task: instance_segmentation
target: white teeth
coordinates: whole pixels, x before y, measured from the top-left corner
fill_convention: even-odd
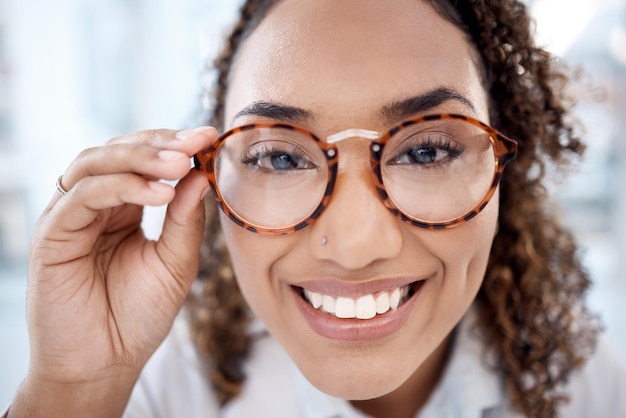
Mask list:
[[[400,299],[400,288],[395,288],[391,293],[389,298],[390,308],[393,310],[397,309],[399,305]]]
[[[336,301],[334,297],[326,295],[323,295],[322,304],[322,306],[323,310],[329,313],[335,313],[335,303]]]
[[[356,318],[363,319],[370,319],[376,316],[376,302],[373,295],[369,294],[358,298],[355,304],[355,314]]]
[[[353,299],[344,297],[339,297],[336,299],[335,310],[335,316],[339,318],[355,318],[355,303]]]
[[[305,289],[304,292],[307,299],[315,309],[319,309],[322,305],[323,301],[323,297],[322,294],[314,292],[308,291],[310,290]]]
[[[376,294],[370,294],[364,295],[355,300],[347,297],[335,297],[304,289],[304,298],[315,308],[334,315],[338,318],[348,318],[369,319],[374,318],[377,314],[381,315],[391,310],[395,310],[407,299],[411,285],[407,285],[400,288],[396,288],[390,291],[383,291]]]
[[[382,314],[386,312],[390,309],[389,297],[389,293],[387,292],[380,292],[376,298],[376,311],[378,314]]]

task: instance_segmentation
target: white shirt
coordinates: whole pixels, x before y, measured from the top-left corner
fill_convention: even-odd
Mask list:
[[[247,377],[242,393],[224,407],[220,408],[204,375],[204,368],[191,342],[185,320],[178,319],[170,334],[145,367],[134,390],[124,416],[126,418],[251,418],[367,418],[347,401],[330,396],[314,388],[297,369],[285,351],[273,338],[266,334],[256,341],[245,368]],[[471,320],[466,317],[459,326],[450,360],[441,380],[416,418],[509,418],[520,417],[508,407],[501,379],[498,374],[485,364],[481,343],[472,332]],[[582,369],[574,373],[563,390],[570,396],[570,403],[560,410],[559,416],[566,418],[626,418],[626,368],[604,336],[601,336],[594,354]]]

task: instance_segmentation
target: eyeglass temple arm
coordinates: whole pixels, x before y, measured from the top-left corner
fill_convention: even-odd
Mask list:
[[[501,154],[501,161],[505,164],[509,162],[517,157],[518,146],[518,142],[498,132],[497,136],[500,140],[497,146]]]

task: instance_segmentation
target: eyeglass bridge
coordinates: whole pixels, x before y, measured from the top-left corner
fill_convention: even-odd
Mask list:
[[[348,138],[357,137],[374,141],[379,139],[379,132],[364,129],[354,128],[349,128],[336,133],[331,135],[326,138],[326,142],[330,144],[334,144],[344,140]]]

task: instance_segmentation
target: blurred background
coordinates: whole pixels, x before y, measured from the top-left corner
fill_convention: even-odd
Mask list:
[[[26,269],[30,236],[37,218],[54,192],[54,182],[81,149],[103,143],[109,138],[142,129],[167,127],[176,129],[195,126],[201,102],[201,84],[211,82],[211,77],[202,74],[205,63],[217,50],[240,1],[185,0],[0,0],[0,411],[8,404],[27,369],[28,353],[25,313]],[[601,317],[618,350],[626,358],[626,316],[619,310],[626,296],[626,267],[618,260],[626,260],[626,26],[626,0],[526,0],[535,18],[538,42],[568,64],[585,70],[573,91],[578,97],[576,113],[584,124],[589,149],[585,160],[575,166],[571,178],[555,180],[554,190],[563,205],[563,219],[573,227],[583,247],[585,262],[595,281],[588,303]],[[158,220],[159,208],[150,217]]]

